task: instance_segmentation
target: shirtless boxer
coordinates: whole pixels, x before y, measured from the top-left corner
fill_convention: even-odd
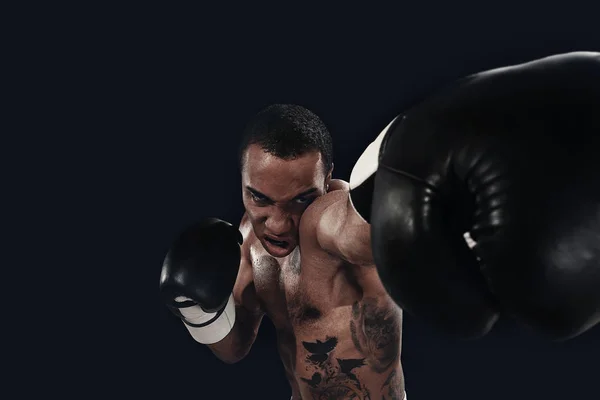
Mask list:
[[[247,125],[240,153],[243,203],[246,211],[237,230],[226,222],[214,219],[195,224],[182,233],[166,257],[161,276],[161,290],[170,308],[181,318],[196,341],[206,344],[218,358],[228,363],[236,363],[247,355],[255,339],[263,316],[267,315],[276,327],[278,348],[292,391],[292,399],[405,399],[401,354],[402,312],[387,294],[374,267],[370,247],[370,226],[357,214],[349,200],[347,183],[331,178],[333,168],[331,138],[322,121],[310,111],[295,105],[274,105],[263,110]]]

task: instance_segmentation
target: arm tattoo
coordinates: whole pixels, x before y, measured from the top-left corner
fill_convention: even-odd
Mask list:
[[[404,387],[403,380],[397,373],[396,369],[393,369],[382,386],[381,392],[382,396],[382,399],[389,400],[402,400],[404,395]]]
[[[377,298],[365,298],[360,302],[354,303],[352,310],[352,319],[350,322],[350,329],[354,346],[366,356],[370,366],[375,372],[382,373],[387,370],[398,357],[400,352],[401,344],[401,311],[392,305],[387,304],[383,306],[378,305]]]
[[[301,271],[301,263],[300,252],[299,248],[296,248],[292,253],[290,259],[290,268],[291,272],[295,275],[299,275]]]

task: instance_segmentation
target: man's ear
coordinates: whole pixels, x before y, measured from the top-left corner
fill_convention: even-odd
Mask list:
[[[332,174],[334,166],[333,163],[332,163],[328,173],[325,179],[325,191],[326,193],[329,192],[331,180],[332,180]]]
[[[332,173],[334,168],[334,164],[332,163],[328,173],[325,180],[326,186],[327,187],[328,187],[330,182],[332,178]]]

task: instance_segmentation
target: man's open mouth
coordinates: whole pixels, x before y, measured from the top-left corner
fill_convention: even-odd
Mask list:
[[[279,241],[272,238],[268,236],[265,236],[265,240],[274,245],[278,247],[286,249],[289,245],[289,242],[285,241]]]

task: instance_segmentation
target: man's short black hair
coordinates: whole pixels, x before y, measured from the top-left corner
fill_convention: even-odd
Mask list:
[[[254,144],[258,145],[267,152],[277,157],[287,160],[301,156],[309,152],[320,151],[326,174],[332,166],[332,140],[329,132],[322,120],[315,114],[302,106],[290,104],[273,104],[263,109],[246,125],[239,150],[239,158],[240,168],[243,169],[244,158],[245,152],[250,145]]]

